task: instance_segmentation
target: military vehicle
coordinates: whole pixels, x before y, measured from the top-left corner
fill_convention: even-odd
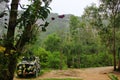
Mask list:
[[[17,73],[18,77],[23,77],[28,76],[28,75],[37,77],[40,71],[40,62],[38,61],[40,61],[38,57],[32,56],[30,57],[23,57],[21,63],[20,61],[17,65]]]

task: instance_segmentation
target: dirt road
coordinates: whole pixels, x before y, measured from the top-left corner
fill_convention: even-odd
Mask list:
[[[60,70],[53,70],[49,72],[45,73],[42,75],[34,79],[30,79],[33,80],[38,80],[48,78],[75,78],[85,80],[110,80],[108,76],[108,74],[112,73],[113,74],[117,75],[119,79],[120,80],[120,73],[116,72],[113,71],[113,67],[100,67],[96,68],[92,68],[78,69],[74,69]],[[27,79],[22,79],[14,78],[14,80],[25,80]]]

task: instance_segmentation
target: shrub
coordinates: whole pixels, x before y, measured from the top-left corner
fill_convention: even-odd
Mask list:
[[[48,57],[51,53],[47,51],[43,48],[38,48],[38,50],[34,50],[34,54],[40,58],[40,64],[42,68],[48,68]]]
[[[112,80],[119,80],[117,76],[112,74],[109,74],[109,78]]]
[[[50,51],[47,51],[43,48],[38,48],[38,50],[35,50],[33,51],[35,55],[39,57],[40,59],[40,64],[42,68],[50,68],[57,69],[62,68],[66,68],[66,63],[65,65],[66,60],[65,62],[66,59],[64,55],[62,53],[60,57],[60,52],[55,52],[51,53]],[[62,56],[62,60],[61,58]]]
[[[112,55],[107,53],[101,53],[97,54],[92,54],[88,55],[86,54],[82,54],[80,58],[80,63],[81,61],[80,67],[84,68],[89,67],[96,67],[105,66],[109,66],[113,65],[112,60]]]
[[[52,54],[48,56],[48,64],[49,68],[57,69],[64,68],[66,67],[65,61],[66,63],[65,59],[66,60],[65,56],[63,55],[59,52],[53,52]],[[60,54],[61,54],[61,55],[60,56]]]

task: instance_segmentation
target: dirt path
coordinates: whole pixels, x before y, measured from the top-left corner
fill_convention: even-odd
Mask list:
[[[35,79],[31,79],[33,80],[37,80],[47,78],[75,78],[85,80],[110,80],[108,76],[109,73],[112,73],[118,76],[119,78],[119,80],[120,80],[120,73],[116,72],[113,71],[113,67],[101,67],[97,68],[93,68],[79,69],[75,69],[61,70],[53,70],[42,75]],[[22,80],[20,79],[14,78],[14,80]],[[26,79],[21,79],[24,80]]]

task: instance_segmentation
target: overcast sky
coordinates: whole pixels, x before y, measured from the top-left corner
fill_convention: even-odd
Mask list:
[[[52,4],[51,2],[50,6],[52,9],[52,11],[50,12],[61,14],[73,14],[77,16],[78,16],[82,15],[85,7],[91,5],[93,3],[97,3],[95,4],[99,5],[99,0],[52,0]],[[25,3],[25,4],[29,2],[26,0],[19,0],[22,2],[20,3]]]
[[[82,15],[83,12],[85,7],[91,5],[91,3],[97,3],[95,4],[99,5],[99,0],[52,0],[52,2],[50,6],[51,6],[52,10],[52,12],[62,14],[73,14],[78,16]]]

